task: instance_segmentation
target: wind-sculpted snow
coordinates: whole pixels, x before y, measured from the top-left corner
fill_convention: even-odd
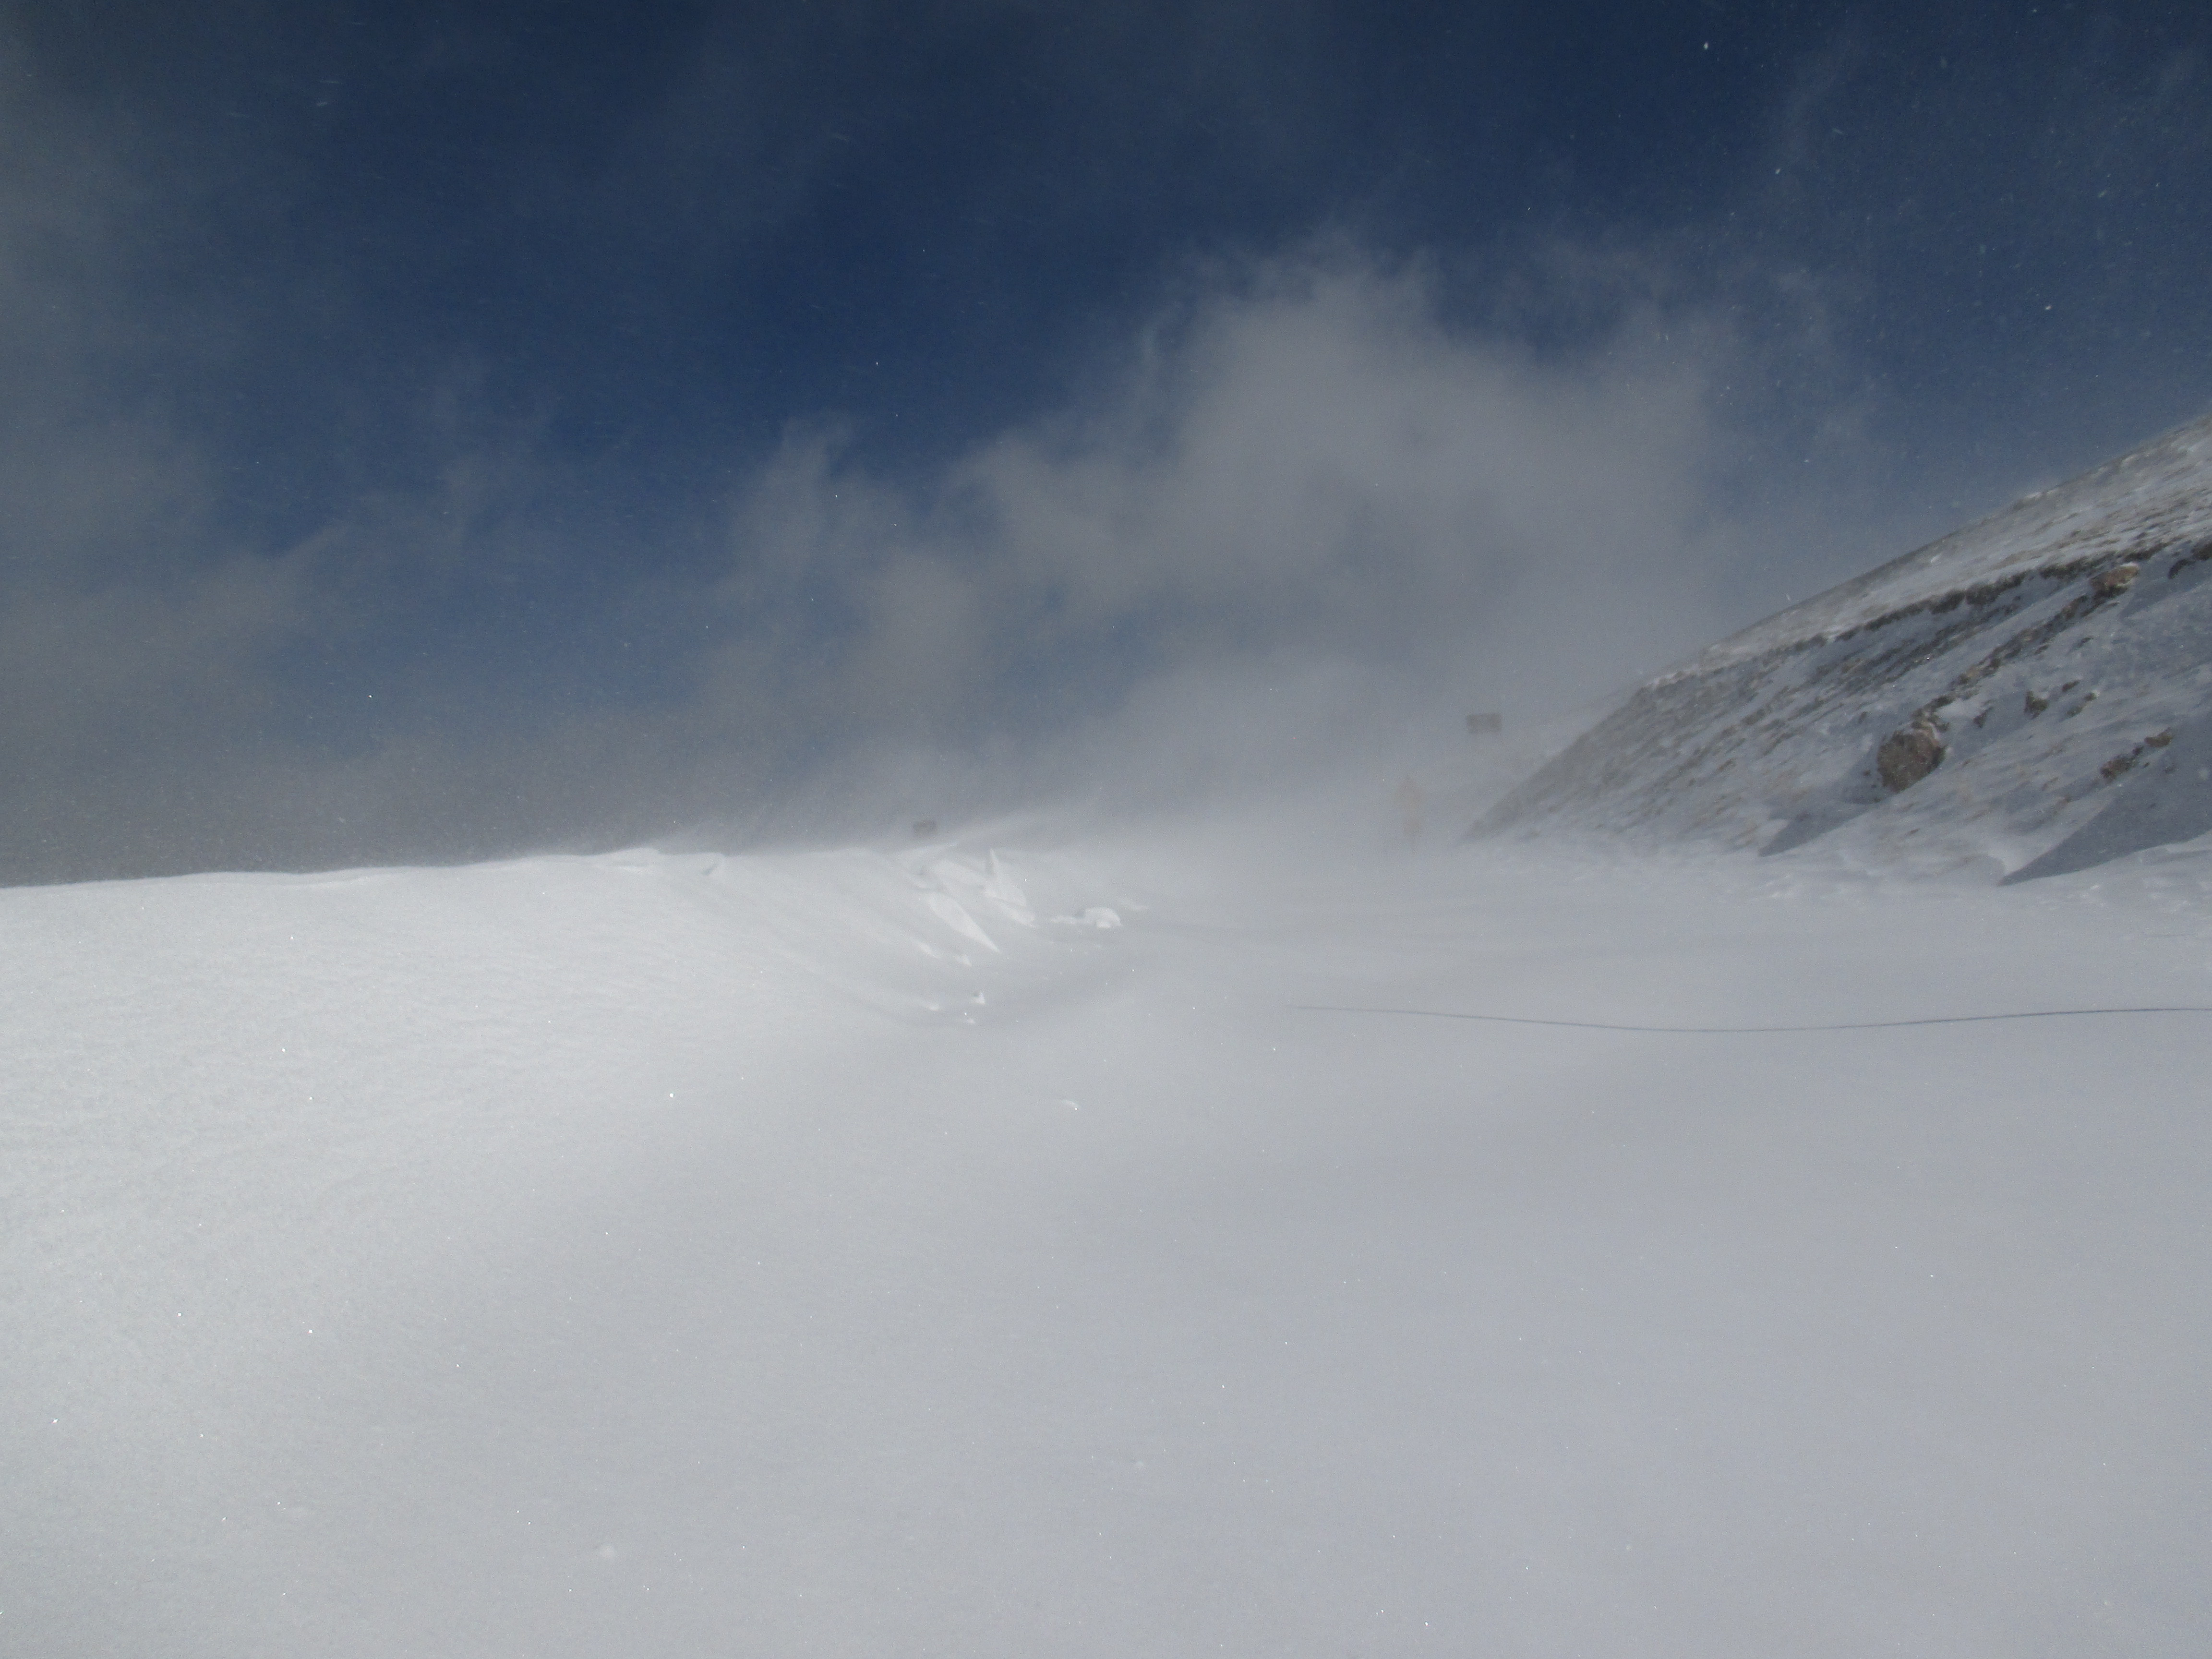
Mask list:
[[[1492,811],[1479,830],[1589,830],[1700,837],[1779,853],[1825,836],[1865,859],[1933,868],[1979,857],[2020,876],[2052,872],[2212,830],[2212,759],[2204,730],[2212,704],[2212,423],[2205,420],[1741,632],[1646,686]]]
[[[638,854],[310,877],[210,877],[0,893],[0,1651],[198,1659],[393,1659],[413,1655],[1416,1655],[2195,1656],[2211,1626],[2203,1379],[2212,1359],[2211,1131],[2197,1075],[2212,1013],[2008,1014],[2212,1007],[2212,876],[2182,854],[2017,888],[1855,876],[1838,861],[1579,857],[1502,846],[1407,855],[1382,791],[1372,848],[1285,844],[1250,823],[1025,851],[987,842],[747,858]]]

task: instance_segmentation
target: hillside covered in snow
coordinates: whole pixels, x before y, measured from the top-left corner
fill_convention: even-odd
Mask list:
[[[1814,841],[1884,866],[1942,869],[1980,860],[2016,879],[2076,869],[2212,830],[2212,416],[1756,624],[1649,684],[1483,817],[1477,834],[1593,830],[1697,838],[1778,854]]]

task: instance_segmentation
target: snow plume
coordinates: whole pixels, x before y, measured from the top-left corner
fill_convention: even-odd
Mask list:
[[[1420,277],[1340,266],[1270,271],[1254,292],[1211,299],[1151,331],[1102,405],[992,439],[917,491],[893,488],[841,461],[832,436],[794,435],[739,509],[737,570],[723,593],[734,611],[805,620],[833,666],[817,690],[842,716],[919,721],[932,737],[1006,707],[1007,697],[1125,688],[1144,674],[1296,653],[1425,675],[1473,671],[1494,696],[1519,684],[1546,693],[1587,682],[1592,666],[1532,642],[1529,628],[1573,619],[1590,659],[1644,659],[1681,647],[1709,618],[1678,586],[1705,506],[1698,486],[1715,444],[1705,362],[1631,337],[1561,365],[1443,327]],[[726,660],[741,679],[760,657],[742,649]],[[789,642],[771,635],[765,659],[780,666]]]
[[[7,626],[43,647],[10,655],[11,742],[48,757],[35,815],[18,817],[7,874],[15,878],[447,857],[672,836],[842,836],[1054,800],[1141,806],[1285,787],[1326,769],[1394,772],[1464,748],[1463,713],[1504,708],[1512,721],[1605,694],[1773,605],[1786,560],[1741,583],[1748,555],[1814,543],[1781,526],[1811,498],[1748,500],[1742,486],[1773,454],[1743,400],[1759,356],[1707,307],[1670,301],[1645,260],[1557,257],[1476,315],[1453,297],[1480,286],[1419,262],[1389,266],[1337,244],[1197,280],[1085,376],[1060,411],[988,436],[927,470],[890,470],[833,422],[801,423],[716,507],[720,554],[610,580],[589,618],[544,625],[526,602],[550,544],[576,542],[579,492],[524,435],[489,443],[444,400],[423,447],[454,449],[416,493],[381,491],[271,556],[152,560],[16,594]],[[1603,319],[1539,345],[1526,295],[1546,288]],[[1848,422],[1831,422],[1827,454],[1849,458]]]
[[[1717,395],[1735,345],[1710,325],[1675,325],[1641,304],[1581,349],[1547,356],[1505,334],[1448,323],[1434,274],[1337,253],[1269,264],[1174,307],[1071,409],[979,444],[921,480],[886,478],[849,453],[836,429],[795,429],[736,504],[732,569],[714,594],[727,638],[703,662],[697,715],[733,743],[818,752],[827,733],[856,734],[828,768],[848,796],[884,753],[937,755],[977,806],[1073,792],[1129,801],[1272,785],[1337,757],[1417,752],[1452,738],[1466,707],[1530,711],[1590,697],[1698,644],[1729,611],[1723,577],[1740,526],[1723,522],[1716,496],[1740,442]]]
[[[888,479],[851,456],[836,428],[796,428],[736,504],[732,570],[714,593],[724,642],[703,663],[698,715],[734,743],[818,750],[827,733],[861,734],[830,767],[847,792],[881,752],[937,754],[980,805],[1070,792],[1135,802],[1274,785],[1351,756],[1388,770],[1464,740],[1463,712],[1504,708],[1516,720],[1601,696],[1693,647],[1765,598],[1731,591],[1731,574],[1789,507],[1729,501],[1759,449],[1728,398],[1751,368],[1749,348],[1705,314],[1672,313],[1618,266],[1607,274],[1612,321],[1571,349],[1541,351],[1521,334],[1448,319],[1442,277],[1424,266],[1387,268],[1342,249],[1265,264],[1173,307],[1073,409],[982,442],[924,479]]]

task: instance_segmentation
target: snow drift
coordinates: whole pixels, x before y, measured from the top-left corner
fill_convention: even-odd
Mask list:
[[[1477,834],[1574,829],[1691,836],[1778,854],[1824,836],[1856,857],[1928,868],[1984,859],[2019,878],[2071,870],[2212,830],[2212,416],[1732,635],[1650,683],[1492,811]]]
[[[2120,1014],[1863,1030],[1836,1023],[2095,1006],[2212,1006],[2212,880],[2185,856],[2021,887],[1861,878],[1814,860],[1613,859],[1498,846],[1407,857],[1382,797],[1376,850],[1273,844],[1252,824],[1025,850],[983,843],[732,859],[639,854],[434,870],[178,878],[0,893],[0,1650],[207,1659],[489,1656],[1434,1654],[2196,1655],[2211,1626],[2203,1377],[2212,1361],[2201,1013]],[[1471,1013],[1668,1028],[1597,1031],[1434,1017]]]

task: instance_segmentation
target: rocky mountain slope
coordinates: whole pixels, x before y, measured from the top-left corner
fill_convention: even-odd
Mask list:
[[[2207,417],[1733,635],[1651,682],[1486,815],[1475,835],[1592,830],[1701,839],[1780,854],[1812,842],[1872,863],[1934,869],[1990,858],[2013,880],[2069,871],[2212,830],[2212,417]]]

